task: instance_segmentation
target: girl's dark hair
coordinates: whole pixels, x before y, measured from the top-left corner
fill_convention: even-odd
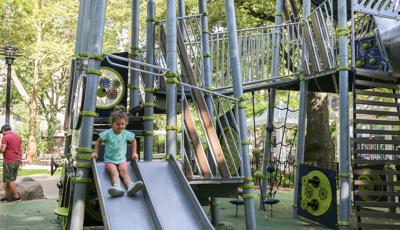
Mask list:
[[[109,121],[111,125],[115,122],[120,119],[124,119],[128,124],[129,119],[127,113],[126,114],[126,109],[123,105],[119,105],[115,107],[113,112],[112,112],[110,116]]]

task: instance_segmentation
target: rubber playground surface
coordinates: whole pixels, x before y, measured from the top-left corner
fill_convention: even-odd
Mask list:
[[[19,202],[3,203],[0,204],[0,230],[25,230],[40,229],[53,230],[60,229],[56,215],[54,215],[52,211],[57,205],[56,199],[45,199],[43,200],[23,201]],[[277,197],[282,201],[273,207],[273,218],[264,219],[265,213],[261,211],[257,211],[257,229],[326,229],[317,225],[313,225],[292,219],[292,206],[293,196],[291,191],[282,191],[277,194]],[[229,199],[219,199],[218,203],[221,209],[222,221],[226,223],[226,227],[216,229],[229,229],[240,230],[245,229],[245,225],[244,210],[243,206],[239,206],[238,217],[235,219],[235,206],[229,203]],[[209,208],[205,206],[205,212],[209,214]],[[269,210],[267,215],[270,215]]]

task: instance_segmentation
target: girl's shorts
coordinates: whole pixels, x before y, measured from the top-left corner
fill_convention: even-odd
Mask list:
[[[123,161],[125,162],[121,162],[120,164],[115,164],[111,162],[107,162],[105,163],[105,167],[108,168],[112,167],[114,164],[117,168],[121,165],[126,165],[127,163],[127,161]]]

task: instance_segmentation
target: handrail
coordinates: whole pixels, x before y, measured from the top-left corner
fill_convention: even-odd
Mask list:
[[[288,26],[302,24],[299,22],[292,22],[290,23],[285,23],[278,25],[270,25],[259,27],[253,28],[249,28],[237,30],[238,34],[240,32],[245,32],[257,30],[261,30],[273,28],[278,27],[283,27]],[[227,30],[221,30],[223,31],[213,32],[215,33],[210,33],[210,35],[223,34],[227,33]]]
[[[319,5],[319,6],[312,10],[311,14],[310,15],[315,13],[315,12],[323,7],[323,5],[327,3],[327,1],[329,5],[330,4],[332,3],[330,1],[332,0],[326,0]],[[304,19],[303,17],[302,19]]]
[[[146,63],[134,60],[110,54],[105,54],[105,57],[108,62],[112,65],[123,68],[133,70],[135,70],[142,73],[150,74],[156,76],[162,76],[166,74],[169,70],[169,69],[159,66],[153,65]],[[110,58],[116,59],[118,60],[125,61],[129,63],[138,64],[147,67],[162,71],[164,71],[161,73],[157,73],[144,70],[116,63],[111,61]]]
[[[202,14],[195,14],[193,15],[189,15],[181,17],[177,17],[177,20],[188,19],[194,18],[202,16]],[[164,23],[168,20],[166,19],[162,19],[164,20],[160,20],[159,23]]]
[[[240,101],[239,99],[222,94],[212,91],[202,88],[198,87],[188,84],[182,82],[178,83],[180,84],[187,87],[199,90],[205,92],[216,95],[217,96],[223,97],[227,99],[232,100],[236,102]]]

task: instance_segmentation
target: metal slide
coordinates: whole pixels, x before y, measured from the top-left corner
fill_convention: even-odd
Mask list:
[[[130,197],[126,195],[119,197],[111,197],[106,190],[111,186],[111,181],[105,170],[105,164],[102,162],[93,162],[93,171],[101,207],[104,225],[108,229],[115,229],[119,230],[130,229],[146,230],[147,229],[171,229],[175,230],[206,229],[214,229],[209,221],[177,163],[172,157],[168,161],[134,162],[128,166],[129,173],[133,181],[140,179],[144,182],[145,188],[134,196]]]
[[[396,73],[400,73],[400,66],[398,61],[400,58],[400,52],[398,52],[400,47],[400,21],[393,19],[386,18],[380,17],[375,16],[374,19],[377,26],[378,32],[381,39],[384,47],[387,54],[388,59],[391,65],[392,72]]]
[[[131,197],[125,195],[121,197],[111,197],[108,193],[108,189],[111,185],[111,181],[106,171],[104,162],[96,162],[93,159],[93,172],[102,213],[104,227],[109,230],[113,229],[117,230],[130,229],[163,229],[149,197],[146,190],[137,193],[135,196]],[[128,170],[133,182],[137,180],[137,174],[129,163],[128,165]]]
[[[157,161],[141,162],[132,166],[138,167],[140,173],[139,178],[142,178],[151,200],[154,205],[156,212],[159,216],[164,229],[183,230],[200,229],[205,230],[210,229],[214,229],[208,219],[190,186],[176,161],[171,156],[168,161]]]

